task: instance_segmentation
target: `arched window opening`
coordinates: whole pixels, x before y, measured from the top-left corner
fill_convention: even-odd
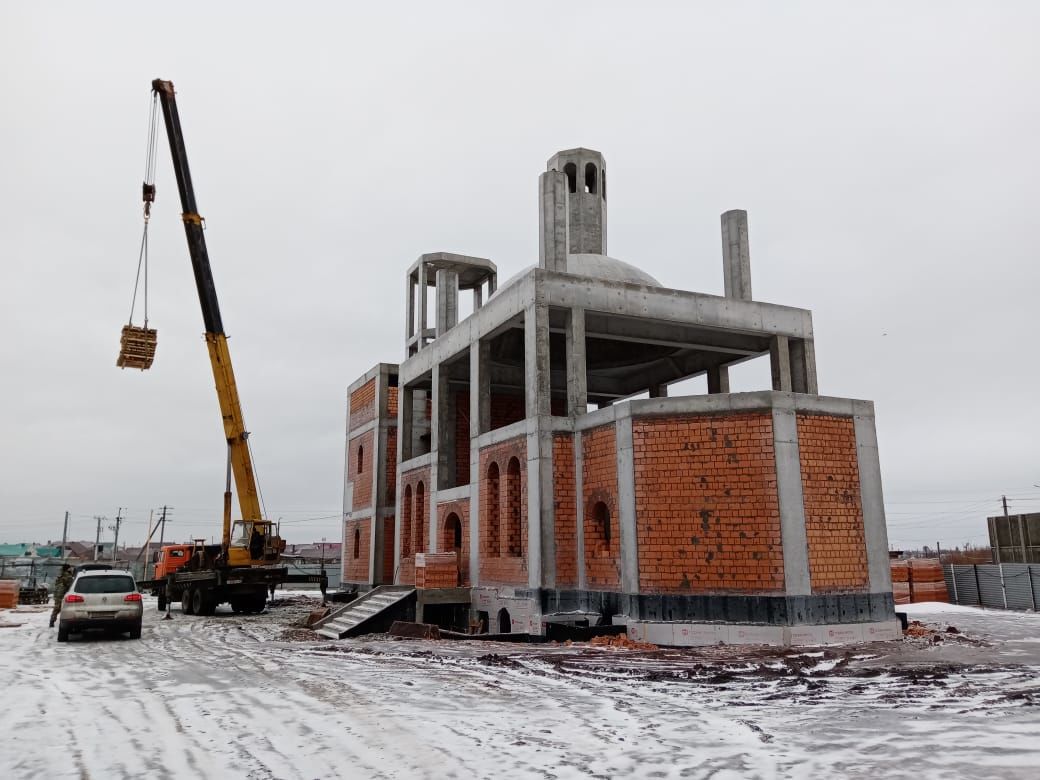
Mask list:
[[[604,168],[601,172],[601,195],[603,200],[605,201],[607,196],[607,181],[606,172]]]
[[[357,451],[356,469],[356,473],[360,475],[364,470],[364,446],[359,444]]]
[[[577,169],[575,163],[567,163],[564,167],[564,173],[566,174],[568,181],[568,189],[569,193],[576,193],[577,189]]]
[[[354,533],[353,550],[353,558],[357,560],[360,556],[360,530],[356,528]]]
[[[406,558],[411,556],[412,510],[413,512],[412,497],[412,489],[410,484],[405,489],[402,505],[401,530],[401,557]]]
[[[485,549],[489,556],[496,557],[500,555],[499,539],[500,535],[500,477],[498,464],[492,461],[487,471],[486,510],[485,515],[487,519],[486,532],[486,542]]]
[[[597,167],[591,162],[586,164],[585,171],[585,192],[589,194],[597,194]]]
[[[444,531],[444,544],[447,551],[454,551],[461,554],[462,542],[462,525],[459,516],[454,513],[450,513],[445,520]]]
[[[516,457],[510,459],[507,466],[506,485],[506,522],[503,555],[511,557],[519,557],[521,553],[521,493],[520,462]]]
[[[604,502],[600,501],[594,505],[592,515],[592,535],[593,549],[596,554],[604,556],[610,554],[611,542],[611,521],[609,509]]]
[[[423,483],[419,482],[416,487],[415,496],[414,525],[416,532],[416,539],[414,547],[416,552],[424,552],[426,548],[425,520],[424,501],[425,488]]]
[[[508,611],[504,608],[501,608],[498,614],[498,633],[506,634],[507,633],[511,633],[511,618]]]

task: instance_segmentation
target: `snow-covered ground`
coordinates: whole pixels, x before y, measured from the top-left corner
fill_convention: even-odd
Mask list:
[[[1040,615],[914,604],[910,617],[941,629],[942,642],[930,637],[843,649],[796,650],[713,648],[650,652],[590,648],[388,640],[303,641],[286,629],[314,604],[294,595],[260,616],[188,617],[175,611],[173,621],[161,622],[153,601],[147,604],[143,639],[91,637],[59,645],[41,607],[0,612],[0,778],[508,778],[651,777],[655,778],[1036,777],[1040,763]]]

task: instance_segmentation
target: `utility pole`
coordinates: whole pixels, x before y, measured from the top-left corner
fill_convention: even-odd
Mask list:
[[[162,511],[160,521],[161,522],[159,546],[160,550],[162,549],[164,537],[165,526],[167,518],[168,507],[165,504],[162,508]]]
[[[117,516],[115,520],[115,525],[110,527],[115,533],[111,558],[114,563],[116,559],[118,542],[120,526],[123,518],[121,517],[122,507],[118,507]]]
[[[62,541],[61,556],[64,561],[66,554],[67,534],[68,530],[69,516],[70,515],[69,511],[65,511],[65,515],[63,532]]]
[[[145,550],[144,579],[148,580],[148,568],[150,560],[150,555],[151,539],[154,532],[153,522],[154,510],[150,510],[149,519],[149,530]]]
[[[98,560],[102,523],[104,519],[102,516],[94,516],[97,523],[96,536],[93,559],[94,561]]]

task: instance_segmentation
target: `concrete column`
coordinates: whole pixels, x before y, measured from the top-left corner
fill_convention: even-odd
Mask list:
[[[406,354],[408,354],[408,343],[415,334],[415,293],[414,295],[415,283],[410,272],[406,278]]]
[[[401,385],[398,390],[398,464],[413,457],[414,452],[413,429],[413,417],[414,389]]]
[[[772,389],[775,391],[792,392],[792,383],[789,346],[787,336],[772,336],[770,344],[770,352],[772,383]]]
[[[473,586],[479,585],[481,500],[480,491],[480,455],[476,438],[490,429],[490,389],[489,342],[479,339],[470,345],[470,408],[469,412],[470,426],[470,505],[469,550],[470,581]]]
[[[620,537],[621,573],[621,587],[623,593],[633,594],[639,592],[639,567],[634,474],[634,457],[632,419],[626,406],[626,410],[616,423],[618,498],[618,520]]]
[[[789,353],[792,387],[792,392],[818,395],[814,345],[811,339],[789,339]]]
[[[393,571],[387,574],[386,579],[392,583],[397,584],[397,577],[400,569],[401,529],[400,523],[401,513],[402,494],[400,478],[400,464],[411,456],[412,418],[411,406],[412,402],[412,391],[400,384],[398,390],[398,422],[396,474],[395,506],[393,519],[394,531]]]
[[[552,271],[566,272],[567,266],[569,220],[568,213],[567,177],[562,171],[551,170],[539,175],[539,266]]]
[[[483,304],[482,285],[478,284],[473,288],[473,311],[475,312],[481,308]]]
[[[471,439],[490,431],[490,349],[488,341],[481,339],[471,344],[470,357],[470,409],[469,414]]]
[[[381,534],[377,533],[380,527],[379,516],[385,489],[385,453],[387,444],[386,437],[386,409],[388,381],[386,371],[382,366],[375,379],[375,401],[376,417],[370,463],[372,498],[372,514],[369,524],[370,541],[369,546],[368,583],[371,587],[380,582],[379,571],[382,567],[383,538]],[[347,548],[343,546],[341,553],[345,558]]]
[[[731,210],[724,212],[721,216],[724,274],[724,289],[726,297],[752,301],[747,211],[743,210]]]
[[[436,474],[431,474],[431,486],[438,490],[448,489],[455,486],[455,404],[448,384],[449,370],[442,364],[436,364],[433,369],[433,396],[432,403],[434,412],[432,416],[431,431],[432,467]]]
[[[528,534],[528,566],[530,587],[555,588],[555,511],[553,489],[552,430],[542,428],[541,424],[546,418],[540,417],[530,426],[527,438]]]
[[[708,394],[730,393],[730,388],[728,366],[724,365],[718,365],[708,369],[707,376]]]
[[[458,322],[458,298],[459,294],[458,283],[458,273],[449,270],[441,269],[436,271],[436,332],[439,337],[455,326]]]
[[[420,262],[418,272],[418,304],[419,316],[417,326],[418,341],[416,347],[421,350],[424,346],[424,332],[426,328],[428,304],[428,270],[425,262]]]
[[[876,431],[873,415],[855,414],[854,420],[861,498],[870,592],[879,593],[891,591],[891,571],[888,553],[888,544]]]
[[[572,417],[583,415],[587,412],[587,376],[585,326],[585,311],[579,308],[572,308],[567,312],[566,337],[566,373],[567,381],[568,415]]]
[[[807,534],[805,524],[800,457],[797,432],[797,417],[793,410],[773,409],[772,414],[774,445],[783,552],[785,587],[786,595],[811,595]]]
[[[526,415],[527,419],[550,415],[550,352],[548,308],[545,304],[535,303],[528,306],[525,311],[525,399]]]

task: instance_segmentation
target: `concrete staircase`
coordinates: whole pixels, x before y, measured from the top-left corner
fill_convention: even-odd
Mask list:
[[[394,613],[403,609],[407,600],[414,597],[415,589],[410,586],[380,586],[364,594],[354,601],[334,611],[326,618],[314,625],[317,633],[325,638],[338,639],[379,631],[377,624],[393,616],[387,613]]]

